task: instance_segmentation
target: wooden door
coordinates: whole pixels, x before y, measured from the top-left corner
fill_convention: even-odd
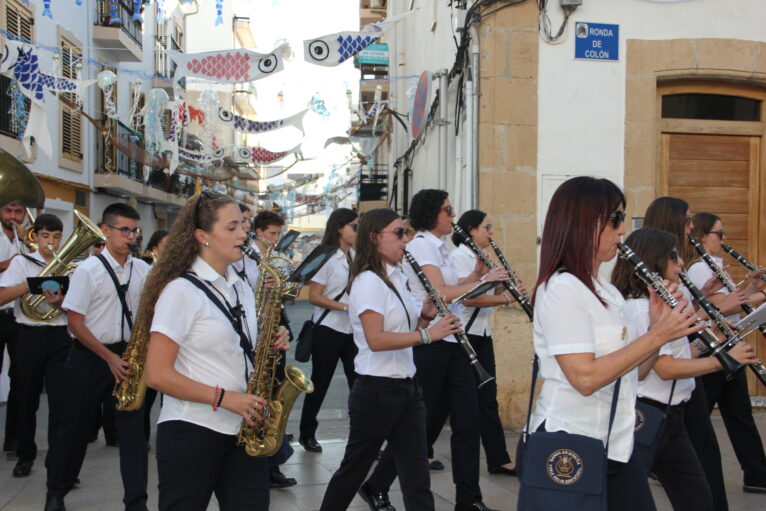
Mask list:
[[[661,188],[662,194],[682,198],[688,202],[693,213],[710,212],[721,217],[728,238],[724,241],[756,265],[760,261],[759,241],[762,237],[761,230],[766,228],[766,222],[761,222],[759,214],[761,201],[760,152],[761,137],[755,136],[713,135],[703,134],[662,133],[662,159]],[[724,261],[735,282],[740,282],[747,270],[729,256],[725,256]],[[759,332],[747,338],[755,346],[760,359],[766,358],[766,340]],[[755,394],[766,395],[766,388],[756,384],[755,378],[750,375],[750,388]]]

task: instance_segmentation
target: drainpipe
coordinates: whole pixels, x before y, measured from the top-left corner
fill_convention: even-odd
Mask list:
[[[471,114],[469,118],[470,128],[469,147],[470,145],[471,158],[468,163],[470,170],[468,177],[469,182],[466,190],[469,195],[472,209],[479,207],[479,199],[478,194],[479,186],[478,182],[479,178],[478,165],[478,135],[479,113],[480,79],[480,63],[479,59],[480,49],[480,43],[478,31],[476,24],[472,24],[469,30],[471,41],[471,74],[472,78],[471,82],[472,86],[469,101],[471,110]]]
[[[437,182],[437,188],[442,189],[446,189],[447,185],[448,137],[448,94],[447,90],[448,86],[448,69],[440,69],[433,75],[439,79],[439,117],[435,123],[439,130]]]

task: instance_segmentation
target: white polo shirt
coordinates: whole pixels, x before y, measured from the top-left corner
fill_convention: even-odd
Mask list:
[[[349,315],[355,343],[359,349],[354,361],[357,374],[396,378],[414,377],[416,371],[411,348],[373,352],[368,346],[359,315],[368,310],[381,314],[384,318],[383,329],[388,332],[410,332],[415,329],[422,305],[415,300],[407,285],[407,277],[400,269],[391,265],[386,265],[387,277],[402,297],[402,302],[380,277],[370,271],[363,272],[355,278],[352,284],[349,299]]]
[[[639,299],[627,299],[623,310],[626,321],[632,325],[638,337],[648,332],[650,324],[649,309],[649,301],[645,298]],[[663,403],[667,403],[669,398],[673,380],[664,380],[652,369],[643,381],[638,382],[638,396],[647,398]],[[670,356],[677,359],[692,359],[688,337],[682,337],[664,345],[659,351],[659,356]],[[695,387],[695,378],[678,379],[674,390],[671,405],[678,405],[689,400]],[[682,288],[686,295],[688,290]]]
[[[421,267],[432,265],[438,268],[446,285],[453,286],[458,284],[458,277],[454,270],[449,263],[449,253],[446,243],[429,231],[419,231],[407,245],[406,249],[415,259]],[[404,259],[402,266],[407,277],[414,297],[420,308],[428,294],[414,271],[408,262]],[[460,318],[464,307],[459,304],[449,304],[448,308],[450,312]],[[442,340],[448,342],[458,342],[454,335],[450,335]],[[436,324],[438,317],[433,320],[429,326]]]
[[[243,254],[243,258],[235,263],[232,263],[232,267],[237,274],[244,277],[245,280],[254,292],[256,290],[260,272],[257,262],[251,259],[246,255]],[[243,273],[243,268],[244,270],[244,276]]]
[[[704,261],[700,260],[690,267],[687,272],[688,277],[697,288],[701,290],[704,285],[714,274],[708,265]],[[727,320],[735,324],[739,321],[740,317],[739,313],[734,313],[726,317]],[[722,269],[724,266],[722,258],[710,254],[715,263]],[[715,293],[729,294],[729,290],[724,286]]]
[[[121,303],[112,279],[101,261],[94,255],[81,262],[70,278],[69,290],[62,305],[63,310],[70,310],[84,315],[84,324],[102,344],[111,344],[123,340],[128,341],[130,337],[130,329],[123,316]],[[130,282],[126,294],[126,302],[135,319],[142,289],[150,267],[147,263],[129,255],[126,264],[122,268],[106,248],[101,252],[110,265],[121,285]]]
[[[336,252],[310,280],[324,286],[322,295],[332,300],[336,298],[348,285],[349,273],[349,264],[345,253],[339,248]],[[349,313],[344,311],[330,310],[323,320],[321,325],[345,334],[351,334]],[[315,305],[312,319],[316,323],[327,309]],[[348,290],[336,301],[343,303],[348,303]]]
[[[474,271],[476,265],[477,255],[466,245],[461,243],[458,247],[449,254],[449,262],[458,279],[466,277]],[[492,307],[481,307],[472,324],[467,333],[479,336],[491,336],[491,320],[493,309]],[[468,326],[468,323],[475,312],[477,308],[464,306],[461,319],[464,328]],[[494,288],[485,294],[494,295]]]
[[[162,292],[156,304],[151,330],[165,335],[178,344],[178,352],[174,365],[175,370],[193,380],[211,386],[218,386],[228,391],[245,392],[247,388],[246,372],[252,369],[252,363],[246,364],[246,357],[240,343],[239,336],[224,313],[210,300],[204,292],[184,278],[177,278],[168,284]],[[234,435],[238,433],[242,420],[241,416],[222,408],[214,412],[210,403],[199,403],[182,400],[166,394],[163,403],[158,422],[181,420],[202,426],[223,434]],[[220,292],[231,306],[235,306],[238,300],[245,310],[245,320],[243,329],[255,348],[257,337],[257,316],[250,311],[255,311],[255,297],[253,291],[230,269],[224,278],[198,256],[190,270],[214,289],[213,294],[220,298]]]
[[[535,301],[533,338],[535,350],[540,360],[540,375],[544,381],[530,421],[530,431],[535,431],[544,420],[546,431],[562,431],[589,436],[606,442],[610,409],[615,383],[612,382],[588,396],[581,394],[569,383],[554,356],[575,353],[594,353],[597,358],[622,348],[632,341],[633,335],[623,318],[624,299],[613,285],[594,279],[596,292],[607,302],[606,308],[579,279],[568,273],[558,273],[550,278],[546,285],[538,287]],[[623,376],[610,440],[608,458],[626,463],[632,454],[637,386],[637,370],[635,369]]]
[[[42,266],[29,261],[26,257],[20,256],[14,258],[5,272],[0,275],[0,288],[16,286],[26,281],[27,277],[36,277],[47,263],[42,256],[37,251],[28,256],[39,262]],[[10,303],[14,308],[14,314],[17,323],[32,326],[63,326],[67,325],[67,318],[65,313],[60,314],[57,318],[47,322],[35,320],[27,316],[22,312],[20,303],[22,298],[18,298]],[[52,309],[47,303],[44,302],[36,308],[41,312],[46,312]]]
[[[18,254],[25,253],[24,246],[15,235],[13,240],[9,239],[4,230],[0,227],[0,261],[5,261],[11,258],[13,255]],[[12,309],[15,305],[11,302],[0,307],[0,310]],[[2,274],[6,272],[0,272],[0,277]]]

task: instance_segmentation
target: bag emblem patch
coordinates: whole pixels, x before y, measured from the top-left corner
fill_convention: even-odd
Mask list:
[[[567,449],[560,449],[555,451],[548,457],[546,465],[547,469],[547,473],[551,480],[560,485],[570,485],[576,483],[582,476],[584,469],[584,465],[581,457],[574,451]]]
[[[640,431],[646,424],[646,419],[645,415],[641,409],[637,408],[635,410],[635,416],[636,414],[635,421],[634,432]]]

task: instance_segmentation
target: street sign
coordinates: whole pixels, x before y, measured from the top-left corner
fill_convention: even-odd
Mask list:
[[[607,61],[617,61],[619,58],[619,25],[581,22],[575,22],[575,59]]]
[[[358,61],[360,64],[371,65],[389,65],[389,51],[387,43],[373,43],[359,53]]]
[[[426,71],[421,74],[413,100],[413,106],[411,112],[411,135],[414,140],[420,135],[425,124],[427,115],[426,111],[428,106],[430,93],[431,83],[430,73]]]

